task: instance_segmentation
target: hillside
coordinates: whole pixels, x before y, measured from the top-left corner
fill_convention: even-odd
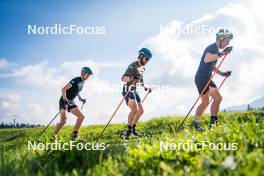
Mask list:
[[[226,108],[225,111],[232,112],[237,112],[241,111],[239,112],[247,111],[248,105],[251,107],[249,108],[260,109],[264,107],[264,96],[260,97],[262,98],[259,98],[248,104],[243,104],[238,106],[234,106]]]
[[[27,141],[33,140],[43,128],[25,129],[6,129],[0,130],[0,175],[101,175],[190,175],[264,175],[264,111],[253,111],[242,113],[221,113],[218,127],[208,130],[209,121],[209,117],[205,115],[202,124],[206,129],[203,133],[192,130],[189,126],[192,116],[187,120],[183,129],[176,133],[176,129],[184,117],[169,117],[157,118],[141,123],[138,127],[140,131],[145,131],[153,134],[152,138],[133,138],[128,141],[120,140],[119,135],[125,128],[125,124],[117,124],[109,126],[99,143],[105,143],[105,150],[84,150],[78,151],[77,149],[69,150],[27,150]],[[98,124],[97,126],[82,127],[80,136],[88,142],[93,142],[104,126]],[[72,130],[72,126],[68,126],[62,130],[60,142],[67,143]],[[54,127],[50,127],[46,133],[41,138],[39,142],[48,143]],[[183,143],[190,146],[197,144],[204,144],[204,148],[200,145],[196,148],[190,148],[186,149],[183,144],[179,150],[174,146]],[[212,144],[218,144],[219,150],[215,150]]]

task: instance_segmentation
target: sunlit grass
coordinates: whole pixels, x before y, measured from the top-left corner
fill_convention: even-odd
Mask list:
[[[203,116],[202,124],[205,128],[205,132],[197,132],[189,127],[192,117],[188,118],[183,128],[177,134],[176,129],[184,117],[175,117],[157,118],[138,124],[138,130],[150,133],[155,133],[152,138],[133,138],[128,141],[124,141],[119,138],[119,134],[125,130],[125,124],[120,124],[110,125],[105,132],[99,142],[106,143],[106,151],[100,151],[75,150],[67,151],[39,151],[27,150],[27,141],[34,140],[39,133],[41,132],[42,128],[27,129],[6,129],[0,130],[0,175],[83,175],[250,175],[264,175],[264,113],[263,111],[254,111],[243,113],[221,113],[219,119],[219,126],[211,130],[208,128],[209,124],[209,116]],[[161,142],[176,143],[184,142],[195,143],[204,141],[215,143],[237,143],[237,150],[233,151],[199,150],[162,150],[160,147]],[[102,125],[82,127],[80,134],[81,138],[88,142],[94,142],[96,138],[100,133],[104,126]],[[73,127],[69,125],[61,130],[60,139],[61,142],[69,142],[70,137]],[[49,127],[46,132],[42,135],[39,141],[45,143],[50,142],[54,127]]]

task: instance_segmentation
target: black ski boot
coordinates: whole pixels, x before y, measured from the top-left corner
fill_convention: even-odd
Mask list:
[[[125,140],[128,140],[132,133],[133,129],[133,127],[129,125],[128,126],[128,130],[122,133],[121,133],[120,137]]]
[[[71,141],[84,142],[84,140],[79,138],[78,135],[78,131],[74,131],[72,134],[71,139]]]
[[[75,130],[72,134],[71,139],[71,141],[76,141],[76,140],[78,136],[78,132],[76,131]]]
[[[199,125],[199,122],[193,120],[191,124],[191,126],[194,126],[197,131],[201,131],[201,132],[205,130]]]
[[[132,134],[133,136],[142,137],[142,134],[141,134],[137,132],[136,131],[136,127],[135,123],[132,127]]]
[[[132,131],[130,130],[128,130],[126,131],[122,133],[121,133],[120,137],[124,140],[128,140],[132,133]]]

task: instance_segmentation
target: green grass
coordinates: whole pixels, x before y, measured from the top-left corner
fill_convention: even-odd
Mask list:
[[[125,124],[118,124],[110,125],[99,142],[106,144],[106,150],[102,151],[85,150],[79,151],[75,149],[68,151],[61,150],[37,151],[27,149],[27,141],[33,141],[43,128],[25,129],[4,129],[0,130],[0,175],[107,175],[264,175],[264,111],[253,111],[244,113],[220,113],[220,125],[212,130],[208,130],[209,120],[208,116],[203,117],[202,124],[205,128],[205,132],[197,132],[189,127],[192,117],[188,118],[183,129],[176,133],[176,129],[184,117],[171,117],[157,118],[138,124],[138,131],[159,132],[151,138],[134,138],[128,141],[124,141],[120,140],[119,135],[125,128]],[[159,147],[162,142],[173,143],[187,142],[191,144],[199,143],[207,140],[207,143],[237,143],[237,150],[221,150],[221,151],[205,149],[206,150],[163,150]],[[82,127],[79,135],[88,142],[93,142],[104,126],[101,125]],[[61,132],[61,142],[68,142],[72,131],[73,126],[66,126]],[[50,127],[47,131],[39,140],[44,143],[50,142],[54,127]]]

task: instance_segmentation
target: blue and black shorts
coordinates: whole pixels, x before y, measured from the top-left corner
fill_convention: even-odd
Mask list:
[[[138,91],[137,93],[134,89],[134,91],[130,91],[126,97],[125,98],[126,103],[128,106],[128,103],[129,99],[136,100],[139,104],[141,101],[140,97],[138,93]],[[122,93],[123,97],[124,96],[128,93],[124,91]]]
[[[59,108],[60,112],[63,108],[63,110],[68,110],[69,113],[71,109],[78,107],[77,105],[73,104],[72,106],[68,106],[66,104],[62,97],[61,97],[59,101]],[[67,107],[66,109],[66,105]]]

